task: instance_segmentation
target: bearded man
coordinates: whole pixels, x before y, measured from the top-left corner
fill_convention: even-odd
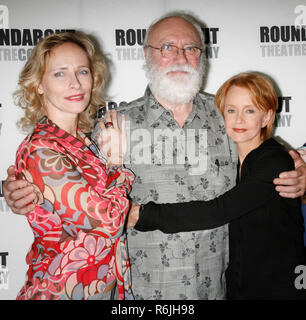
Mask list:
[[[204,71],[204,39],[201,26],[189,15],[171,14],[160,19],[149,27],[144,44],[144,48],[146,63],[144,67],[149,84],[143,97],[132,102],[123,111],[130,126],[129,139],[129,157],[125,163],[135,172],[136,178],[130,196],[135,203],[142,204],[152,201],[158,203],[185,202],[193,200],[211,200],[235,186],[237,159],[236,148],[227,136],[224,127],[223,118],[214,105],[214,97],[206,94],[199,93],[202,84]],[[224,299],[226,295],[225,273],[228,263],[228,225],[210,230],[172,234],[164,234],[160,231],[146,232],[139,231],[136,224],[135,228],[128,229],[127,237],[132,276],[132,288],[135,299],[176,299]],[[93,135],[98,134],[99,126]],[[149,152],[149,157],[143,156]]]
[[[124,111],[129,128],[129,153],[125,163],[137,175],[130,195],[134,202],[142,204],[152,201],[159,203],[179,202],[211,199],[230,189],[235,184],[236,152],[225,133],[222,116],[216,110],[213,97],[199,92],[202,83],[204,68],[204,58],[202,52],[204,45],[203,33],[200,26],[187,15],[172,15],[163,18],[152,24],[147,33],[144,45],[146,63],[144,67],[149,83],[144,96],[128,104]],[[140,232],[133,228],[128,230],[128,245],[132,276],[132,287],[135,299],[223,299],[225,295],[225,283],[224,274],[228,261],[228,225],[208,231],[187,232],[168,235],[159,231],[149,232]],[[206,159],[205,163],[197,162],[199,154]],[[99,132],[99,125],[92,134],[94,138]],[[145,156],[149,149],[150,157]]]

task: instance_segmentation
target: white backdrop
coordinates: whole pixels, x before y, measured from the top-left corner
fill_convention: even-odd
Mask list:
[[[37,35],[60,30],[78,29],[90,34],[96,38],[104,53],[110,60],[112,78],[108,90],[109,99],[118,103],[135,99],[142,95],[147,83],[142,68],[144,61],[141,47],[143,32],[153,20],[169,11],[178,10],[185,10],[193,14],[206,25],[211,42],[210,46],[209,69],[205,88],[206,92],[215,93],[218,87],[228,78],[236,73],[247,70],[260,71],[271,77],[279,89],[279,99],[283,102],[275,135],[280,137],[295,149],[306,141],[305,121],[306,117],[305,105],[306,97],[305,75],[306,65],[306,30],[301,26],[306,25],[306,0],[156,0],[152,1],[146,0],[52,0],[0,0],[0,171],[0,180],[5,180],[7,167],[14,163],[16,150],[24,136],[16,127],[16,121],[21,117],[21,111],[13,103],[12,94],[16,87],[18,75]],[[0,188],[0,299],[14,299],[24,282],[26,269],[25,256],[33,240],[33,236],[25,218],[12,214],[6,204]]]

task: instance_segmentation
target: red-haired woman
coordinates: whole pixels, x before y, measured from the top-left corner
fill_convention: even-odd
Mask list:
[[[167,233],[189,231],[214,228],[230,222],[229,229],[230,263],[226,273],[228,299],[306,299],[306,291],[297,289],[295,285],[295,267],[305,264],[305,260],[303,244],[303,223],[299,199],[287,199],[280,197],[273,184],[273,179],[278,177],[279,173],[293,169],[294,165],[290,156],[278,142],[269,136],[273,125],[278,100],[272,85],[266,77],[253,73],[242,73],[231,78],[223,84],[216,94],[215,101],[218,108],[224,117],[227,134],[233,139],[237,146],[239,158],[239,165],[237,169],[237,186],[223,195],[211,201],[196,201],[187,203],[165,204],[156,204],[151,202],[141,207],[138,221],[135,228],[141,231],[146,231],[158,229]],[[133,206],[130,225],[132,226],[138,217],[139,206]]]

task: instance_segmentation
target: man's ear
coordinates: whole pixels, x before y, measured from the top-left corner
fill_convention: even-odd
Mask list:
[[[148,63],[148,58],[149,60],[148,54],[149,56],[148,49],[150,48],[146,47],[145,47],[143,48],[144,52],[145,62]]]

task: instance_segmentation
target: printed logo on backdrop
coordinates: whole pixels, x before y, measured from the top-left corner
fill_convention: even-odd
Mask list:
[[[4,181],[2,180],[0,180],[0,197],[1,197],[5,196],[3,194],[2,185]]]
[[[117,60],[121,61],[130,60],[144,60],[144,54],[142,46],[145,38],[146,33],[146,29],[134,29],[130,28],[125,30],[123,29],[115,29],[115,42],[116,48]]]
[[[8,252],[0,252],[0,289],[8,289],[9,287],[9,274],[7,264],[7,256],[9,255]]]
[[[218,43],[218,36],[219,28],[202,28],[205,38],[205,43],[206,47],[205,48],[205,52],[206,58],[219,58],[219,46],[217,45]]]
[[[294,10],[295,18],[293,19],[294,25],[286,25],[260,26],[259,32],[260,34],[260,43],[261,53],[262,57],[275,57],[298,56],[306,56],[306,5],[298,5]]]
[[[41,39],[49,35],[50,34],[64,32],[66,31],[73,32],[76,30],[70,29],[50,29],[52,28],[44,29],[23,29],[9,28],[9,11],[6,6],[0,5],[0,25],[2,23],[2,27],[0,26],[0,61],[26,61],[30,55],[33,48],[39,41]]]
[[[278,108],[276,112],[275,127],[291,127],[292,123],[292,118],[291,107],[290,102],[291,104],[292,97],[290,96],[284,96],[282,97],[278,97]]]
[[[115,34],[116,56],[117,60],[121,61],[132,60],[144,60],[143,44],[146,34],[147,29],[134,29],[131,28],[127,29],[115,29]],[[205,54],[207,58],[219,58],[219,46],[217,46],[217,35],[219,31],[219,28],[203,28],[203,32],[205,36],[205,42],[206,46],[205,50]]]

